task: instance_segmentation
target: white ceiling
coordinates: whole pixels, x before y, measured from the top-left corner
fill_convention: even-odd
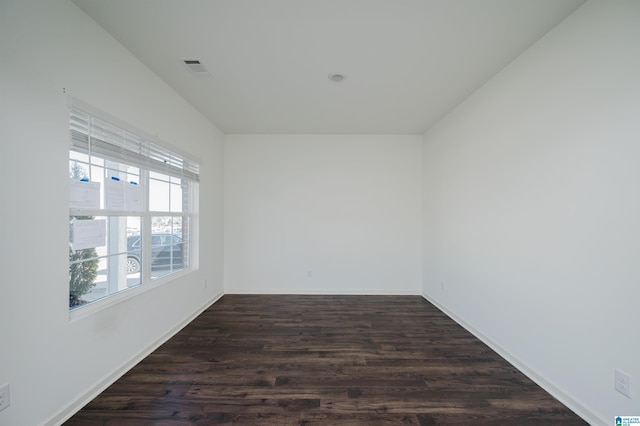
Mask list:
[[[433,124],[582,4],[584,0],[111,0],[73,0],[76,4],[225,133],[422,134]],[[211,73],[211,77],[194,77],[180,60],[200,59]],[[348,78],[336,84],[328,79],[329,73],[344,73]]]

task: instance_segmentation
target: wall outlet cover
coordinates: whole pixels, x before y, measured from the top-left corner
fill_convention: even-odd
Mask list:
[[[630,398],[631,398],[631,379],[629,375],[621,371],[616,369],[615,372],[615,390],[621,393]]]
[[[10,390],[9,385],[8,383],[1,386],[0,387],[0,411],[5,409],[6,408],[10,405]]]

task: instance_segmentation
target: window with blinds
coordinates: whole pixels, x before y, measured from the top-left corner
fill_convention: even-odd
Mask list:
[[[171,274],[195,267],[193,230],[196,224],[199,163],[153,137],[74,99],[70,103],[70,139],[69,162],[70,190],[69,235],[69,305],[72,310],[115,295],[120,295],[126,290],[165,281]]]

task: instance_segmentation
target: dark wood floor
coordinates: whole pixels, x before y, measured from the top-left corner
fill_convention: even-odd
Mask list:
[[[325,296],[225,295],[224,297],[71,418],[66,425],[304,425],[430,425],[434,424],[503,425],[582,425],[587,424],[518,371],[489,348],[419,296]]]

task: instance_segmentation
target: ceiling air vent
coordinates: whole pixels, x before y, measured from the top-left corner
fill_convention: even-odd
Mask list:
[[[204,65],[202,64],[200,60],[196,59],[183,59],[182,61],[186,68],[194,75],[200,77],[207,77],[211,75]]]

